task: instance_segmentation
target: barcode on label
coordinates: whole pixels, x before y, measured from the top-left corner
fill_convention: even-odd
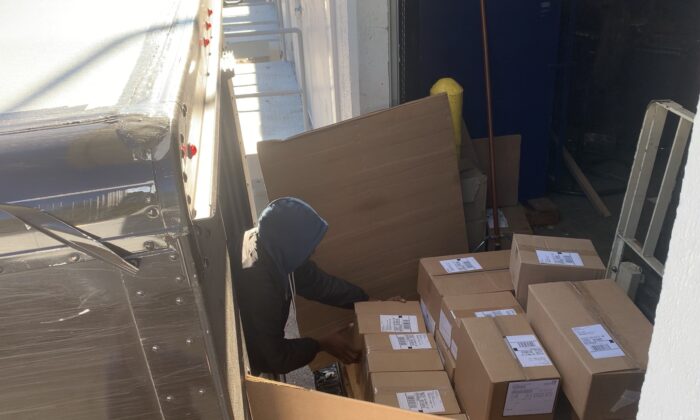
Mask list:
[[[443,413],[445,410],[439,391],[435,390],[428,390],[424,391],[420,391],[399,393],[396,394],[399,405],[400,408],[413,411],[425,413]]]
[[[507,343],[521,365],[525,367],[548,366],[552,365],[551,361],[537,339],[534,335],[519,335],[517,336],[509,336],[505,337]]]
[[[625,354],[619,346],[608,333],[601,324],[594,324],[594,325],[575,327],[571,329],[577,337],[594,359],[599,359],[624,356]]]
[[[476,270],[480,270],[483,268],[474,257],[468,257],[464,258],[460,258],[448,260],[439,261],[445,271],[448,273],[455,273],[472,271]]]
[[[431,349],[432,346],[426,334],[406,334],[402,335],[390,335],[389,338],[392,345],[392,350],[408,350],[427,349]]]
[[[540,380],[536,381],[531,381],[513,382],[509,383],[503,414],[505,416],[547,414],[552,413],[559,383],[559,380]]]
[[[380,315],[380,322],[381,332],[419,332],[418,326],[417,317],[413,315]]]
[[[508,316],[513,316],[518,314],[514,309],[508,309],[504,309],[485,311],[481,311],[475,312],[475,316],[479,318],[489,317]]]
[[[577,266],[584,266],[583,262],[579,254],[574,252],[562,252],[552,251],[536,250],[537,257],[540,264],[558,265]]]

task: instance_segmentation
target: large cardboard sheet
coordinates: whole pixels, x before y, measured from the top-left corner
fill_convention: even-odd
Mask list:
[[[284,196],[293,196],[303,199],[316,209],[329,223],[329,229],[313,258],[324,270],[360,286],[372,297],[385,298],[395,295],[415,296],[418,258],[467,252],[467,237],[464,220],[457,158],[447,96],[441,95],[412,102],[305,133],[286,140],[261,142],[258,147],[261,166],[270,200]],[[300,298],[297,303],[297,317],[302,335],[317,336],[327,333],[352,321],[352,312],[306,301]]]
[[[370,420],[419,420],[442,419],[440,417],[404,410],[396,408],[319,392],[249,376],[246,379],[246,389],[251,415],[254,420],[353,420],[357,419]]]

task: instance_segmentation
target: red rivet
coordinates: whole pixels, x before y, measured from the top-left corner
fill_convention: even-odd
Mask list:
[[[210,40],[206,38],[204,40],[203,38],[203,43],[206,48],[210,43]]]
[[[192,144],[188,144],[187,149],[187,154],[189,158],[190,158],[194,157],[197,153],[197,151],[198,151],[196,146]]]
[[[205,26],[207,30],[211,29],[212,25],[211,23],[207,22],[206,21]]]
[[[213,10],[211,9],[207,9],[207,13],[209,17],[210,16],[213,14]]]

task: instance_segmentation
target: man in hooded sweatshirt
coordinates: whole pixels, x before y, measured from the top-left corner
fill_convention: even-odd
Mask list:
[[[345,335],[338,331],[317,340],[310,338],[286,339],[284,330],[288,318],[290,306],[295,294],[314,301],[341,308],[352,309],[354,303],[368,300],[367,294],[360,288],[346,281],[325,273],[309,258],[326,233],[328,225],[308,204],[296,198],[286,197],[271,202],[261,213],[257,227],[244,233],[242,253],[242,275],[236,283],[238,303],[250,361],[253,373],[283,374],[307,365],[321,351],[326,351],[346,363],[358,362],[360,354]]]

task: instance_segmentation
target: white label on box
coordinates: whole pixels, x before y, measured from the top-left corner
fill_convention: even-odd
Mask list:
[[[457,360],[458,354],[458,347],[454,340],[452,340],[450,344],[450,350],[452,355],[455,360]]]
[[[420,306],[421,310],[428,332],[432,334],[435,330],[435,322],[429,312],[427,307],[422,299],[420,301]]]
[[[483,268],[474,257],[469,257],[465,258],[460,258],[448,260],[439,261],[445,271],[448,273],[456,273],[480,270]]]
[[[485,311],[481,311],[475,312],[475,316],[479,318],[489,317],[491,318],[501,316],[513,316],[518,314],[514,309],[508,308],[509,309],[504,309]]]
[[[424,349],[431,349],[432,347],[427,335],[428,334],[404,334],[400,335],[389,335],[389,337],[393,350],[401,350]]]
[[[507,343],[522,366],[525,367],[550,366],[552,363],[548,356],[534,335],[518,335],[516,336],[506,336]]]
[[[535,250],[540,264],[558,265],[577,266],[584,266],[583,262],[579,254],[574,252],[563,252],[553,251]]]
[[[381,332],[413,333],[419,332],[417,317],[414,315],[380,315]]]
[[[594,359],[599,359],[624,356],[625,354],[618,345],[607,332],[601,324],[596,324],[592,325],[571,328],[578,338]]]
[[[445,409],[440,394],[438,390],[426,390],[428,391],[423,391],[396,393],[400,408],[413,411],[425,413],[441,413],[445,411]]]
[[[559,383],[558,379],[554,380],[546,380],[513,382],[509,383],[503,414],[504,416],[547,414],[552,413]]]
[[[507,228],[509,227],[507,219],[501,209],[498,210],[499,226],[502,228]],[[489,229],[494,229],[493,216],[493,212],[491,208],[489,208],[488,210],[487,208],[487,213],[488,225]]]
[[[438,325],[440,333],[444,339],[445,343],[449,343],[451,340],[452,325],[451,325],[449,320],[443,311],[441,309],[439,317],[439,325]]]

